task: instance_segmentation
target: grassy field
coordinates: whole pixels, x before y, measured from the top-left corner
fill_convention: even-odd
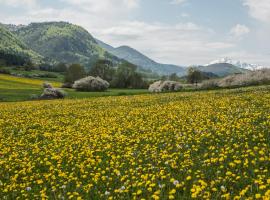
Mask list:
[[[33,101],[32,102],[0,103],[0,196],[5,199],[161,199],[267,199],[270,195],[270,138],[269,134],[270,126],[270,87],[253,87],[240,89],[176,93],[152,95],[143,95],[84,99],[77,100]]]
[[[23,101],[30,100],[31,96],[35,95],[39,95],[43,92],[42,85],[44,80],[26,78],[18,77],[7,75],[0,74],[0,101]],[[80,98],[98,97],[103,96],[112,96],[131,95],[142,94],[147,93],[147,90],[139,89],[110,89],[105,92],[78,92],[72,89],[64,89],[68,93],[67,98],[71,99]],[[54,87],[59,87],[63,84],[59,82],[50,81]]]

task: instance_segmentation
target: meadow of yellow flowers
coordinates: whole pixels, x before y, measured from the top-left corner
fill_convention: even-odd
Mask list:
[[[270,87],[256,87],[254,88],[200,92],[194,92],[118,97],[95,98],[82,100],[39,101],[14,103],[0,103],[0,199],[160,199],[269,199],[270,195]]]

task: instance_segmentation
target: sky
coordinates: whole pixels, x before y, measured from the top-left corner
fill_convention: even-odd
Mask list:
[[[201,64],[206,64],[211,61],[226,57],[245,62],[267,66],[270,66],[270,0],[0,0],[0,22],[11,24],[28,24],[32,22],[57,21],[65,21],[82,26],[86,29],[95,37],[115,47],[126,45],[133,47],[156,61],[163,63],[185,66]]]

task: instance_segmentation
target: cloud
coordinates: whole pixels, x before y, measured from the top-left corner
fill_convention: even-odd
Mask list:
[[[269,18],[270,20],[270,1],[268,0],[244,0],[244,5],[248,7],[249,8],[249,12],[252,17],[263,22],[270,23]]]
[[[99,14],[103,14],[100,12],[106,13],[104,14],[109,13],[117,11],[120,12],[127,10],[133,9],[138,7],[139,5],[139,0],[98,0],[100,1],[92,0],[60,0],[62,1],[78,8],[84,10],[91,12],[99,12]]]
[[[35,6],[37,2],[36,0],[0,0],[0,4],[3,5],[5,5],[13,7],[18,7],[22,6],[31,7]]]
[[[211,54],[211,58],[215,58],[215,55],[219,52],[233,48],[234,44],[216,40],[213,40],[215,34],[213,30],[201,26],[190,22],[171,25],[160,23],[148,23],[140,21],[126,21],[97,33],[99,38],[106,42],[108,42],[114,46],[119,46],[124,44],[135,48],[157,61],[160,62],[188,65],[192,63],[201,63],[203,59],[205,63]]]
[[[176,4],[181,4],[187,1],[188,0],[173,0],[169,3],[173,4],[178,5]]]
[[[235,37],[238,38],[240,38],[245,35],[249,33],[250,33],[250,29],[245,25],[238,24],[236,25],[230,30],[230,34]]]

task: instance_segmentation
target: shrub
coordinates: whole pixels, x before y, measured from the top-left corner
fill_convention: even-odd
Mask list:
[[[41,94],[40,99],[61,99],[65,97],[66,95],[66,94],[63,90],[56,88],[45,88],[42,95]]]
[[[95,77],[89,76],[87,77],[86,77],[77,81],[73,84],[73,88],[79,91],[104,91],[108,89],[110,84],[106,81],[100,78],[101,77]]]
[[[51,83],[44,82],[43,84],[43,88],[53,88],[53,85],[52,87]]]
[[[214,80],[204,81],[201,86],[201,88],[206,89],[208,89],[220,87],[224,88],[235,87],[248,86],[257,85],[270,84],[270,69],[263,69],[261,70],[251,71],[243,74],[239,74],[231,75],[219,80]]]
[[[214,79],[210,80],[207,80],[203,82],[202,83],[200,87],[202,88],[200,89],[214,89],[219,87],[218,82],[218,80]]]
[[[0,68],[0,73],[3,74],[11,74],[11,71],[8,69],[4,68]]]
[[[63,83],[61,87],[62,88],[72,88],[73,86],[73,84],[71,83],[65,82],[67,83]]]
[[[51,73],[47,73],[43,74],[37,74],[34,76],[41,78],[55,78],[59,77],[55,74]]]
[[[167,92],[178,91],[182,89],[183,87],[180,83],[173,81],[158,81],[156,82],[155,82],[149,86],[149,91],[152,92]]]

